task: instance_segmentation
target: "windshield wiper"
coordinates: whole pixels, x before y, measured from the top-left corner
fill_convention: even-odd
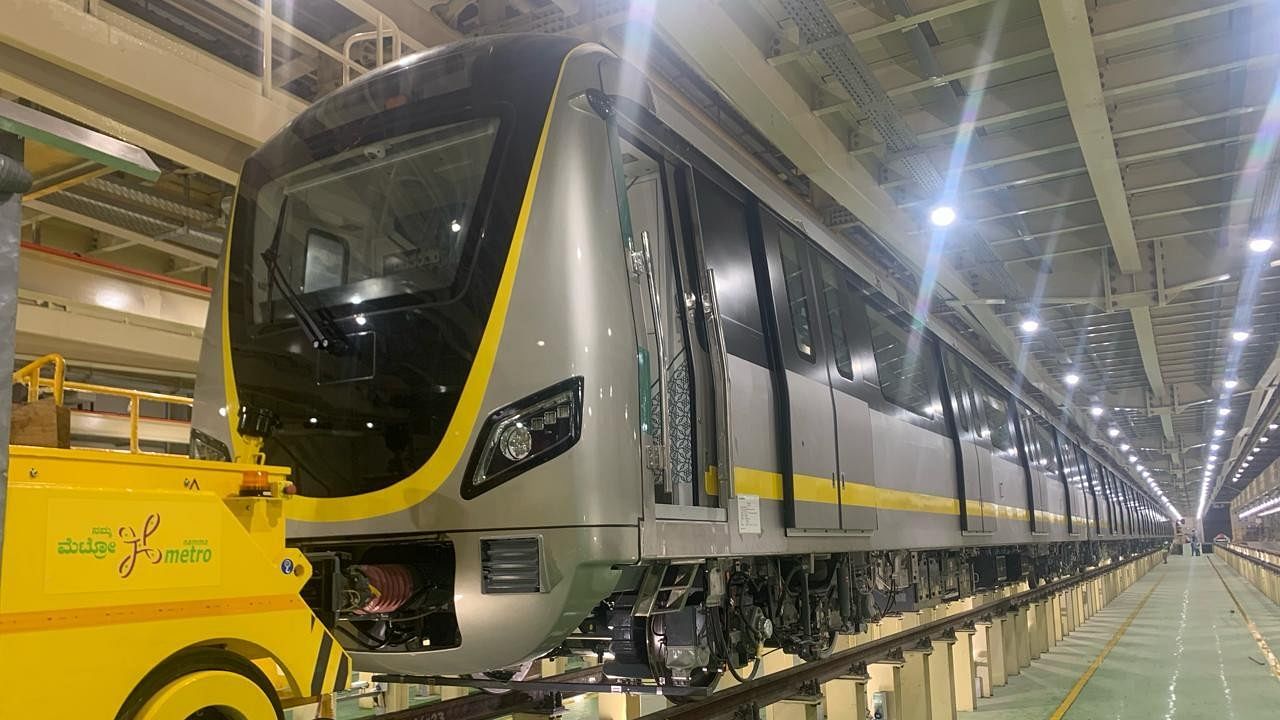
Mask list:
[[[314,313],[307,309],[289,283],[278,263],[279,257],[278,248],[288,200],[281,207],[281,218],[270,246],[260,254],[268,271],[272,284],[283,296],[293,313],[299,325],[314,347],[336,355],[343,355],[350,346],[349,338],[334,322],[329,314],[325,311]]]

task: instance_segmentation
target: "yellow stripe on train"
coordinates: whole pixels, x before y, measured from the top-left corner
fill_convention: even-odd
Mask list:
[[[800,474],[795,474],[795,499],[799,501],[956,516],[960,515],[960,501],[956,498],[858,483],[845,482],[842,493],[832,479]],[[783,477],[780,473],[739,466],[734,466],[734,489],[737,494],[756,495],[763,499],[780,501],[784,499]],[[965,502],[968,514],[981,514],[1012,521],[1028,522],[1030,517],[1027,509],[981,501],[970,500]],[[1066,516],[1045,511],[1037,511],[1037,519],[1042,522],[1065,524]],[[1085,518],[1073,516],[1073,522],[1080,524],[1088,524]]]

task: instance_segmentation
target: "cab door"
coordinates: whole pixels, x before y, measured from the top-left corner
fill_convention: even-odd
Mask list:
[[[708,326],[708,301],[704,294],[703,264],[695,236],[695,209],[688,163],[672,150],[670,131],[644,112],[631,107],[613,128],[618,179],[632,262],[632,295],[644,325],[638,359],[646,394],[641,398],[646,458],[659,518],[670,505],[719,507],[718,485],[710,480],[718,474],[718,460],[723,455],[721,429],[725,423],[722,407],[723,380],[717,376],[714,338]]]

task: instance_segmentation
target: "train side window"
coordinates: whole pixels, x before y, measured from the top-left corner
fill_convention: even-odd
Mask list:
[[[1016,456],[1015,444],[1009,428],[1009,395],[980,376],[975,376],[975,391],[981,411],[985,414],[991,441],[998,454],[1006,454],[1011,457]]]
[[[847,327],[843,304],[844,300],[835,266],[829,259],[821,258],[819,262],[822,293],[826,309],[835,365],[839,374],[850,381],[854,379],[852,359],[846,331]]]
[[[778,235],[782,269],[796,348],[800,356],[810,362],[814,362],[814,355],[809,313],[808,285],[802,260],[800,240],[797,236],[784,226],[780,226]]]
[[[926,418],[937,418],[942,408],[935,402],[937,383],[933,342],[921,333],[910,332],[876,309],[868,306],[866,311],[870,326],[872,342],[882,394],[891,403]]]
[[[1045,472],[1056,473],[1060,471],[1056,454],[1054,448],[1053,430],[1049,424],[1037,416],[1033,416],[1033,431],[1037,437],[1037,443],[1041,449],[1040,456],[1040,465]]]
[[[699,225],[705,262],[714,274],[716,298],[724,328],[726,351],[765,366],[768,362],[747,222],[747,209],[744,203],[719,184],[695,169],[693,173]]]

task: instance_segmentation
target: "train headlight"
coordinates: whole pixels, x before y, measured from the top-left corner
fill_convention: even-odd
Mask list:
[[[471,499],[564,452],[577,442],[581,432],[583,377],[574,377],[501,408],[489,415],[482,428],[479,441],[472,453],[461,492],[463,499]]]
[[[532,435],[528,428],[521,422],[517,422],[505,428],[499,439],[499,447],[502,453],[508,460],[517,461],[525,459],[531,451],[533,442]]]

